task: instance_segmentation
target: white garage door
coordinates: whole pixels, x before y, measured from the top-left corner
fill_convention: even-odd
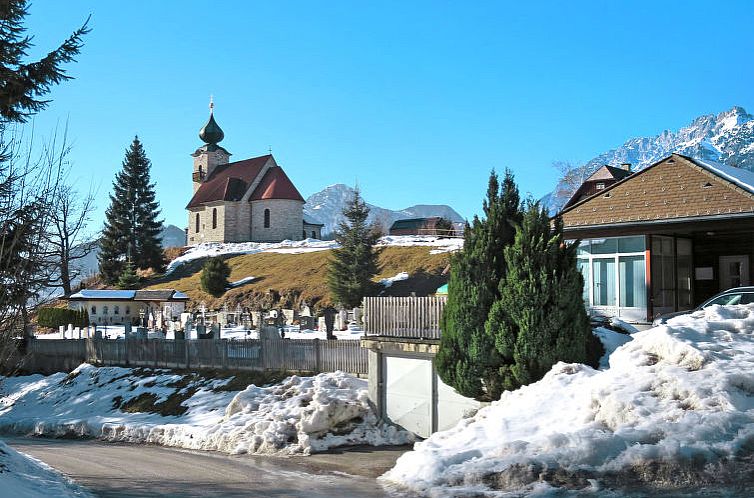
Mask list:
[[[422,437],[428,437],[431,433],[432,389],[432,366],[431,361],[419,359],[384,356],[383,370],[385,374],[386,410],[387,417],[394,423]]]
[[[480,404],[477,400],[464,397],[459,394],[452,388],[448,386],[437,375],[437,430],[442,431],[450,428],[456,425],[465,416],[479,408]]]

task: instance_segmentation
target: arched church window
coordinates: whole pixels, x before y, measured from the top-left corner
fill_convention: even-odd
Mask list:
[[[195,222],[195,232],[198,233],[200,229],[200,217],[199,213],[196,213]]]
[[[264,212],[264,228],[270,228],[270,211],[269,209],[265,209]]]
[[[212,228],[215,229],[217,228],[217,212],[216,208],[213,208],[212,215]]]

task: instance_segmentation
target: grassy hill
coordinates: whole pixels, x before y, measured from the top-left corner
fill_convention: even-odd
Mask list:
[[[253,276],[255,280],[228,291],[221,297],[216,298],[202,291],[199,280],[204,259],[192,261],[180,266],[170,275],[152,280],[145,288],[163,288],[170,287],[185,292],[191,299],[190,307],[197,305],[200,301],[205,301],[209,308],[217,308],[226,302],[232,310],[238,303],[245,307],[270,309],[277,306],[290,307],[305,302],[316,307],[333,303],[326,284],[327,263],[332,254],[330,250],[296,254],[264,253],[241,255],[230,255],[225,258],[231,269],[230,282]],[[418,297],[430,294],[447,281],[447,275],[443,274],[449,262],[449,253],[430,255],[431,247],[386,247],[381,250],[380,259],[381,271],[376,280],[392,277],[401,272],[406,272],[411,276],[408,280],[396,282],[386,290],[384,295],[409,296],[413,291]]]

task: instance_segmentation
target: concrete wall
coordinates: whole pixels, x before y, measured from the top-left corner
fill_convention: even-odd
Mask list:
[[[303,225],[303,202],[294,200],[273,199],[267,200],[252,201],[251,220],[251,230],[252,240],[256,242],[277,242],[283,240],[301,240]],[[264,228],[264,209],[270,209],[270,228]]]
[[[305,223],[303,226],[303,230],[305,233],[306,238],[321,239],[322,237],[321,231],[322,227],[318,225],[310,225]]]

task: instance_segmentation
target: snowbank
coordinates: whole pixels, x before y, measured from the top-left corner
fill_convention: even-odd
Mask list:
[[[621,333],[602,327],[598,327],[592,330],[593,334],[599,338],[605,351],[600,359],[599,369],[603,370],[609,367],[609,358],[619,347],[632,340],[632,336],[627,334]]]
[[[610,368],[601,372],[580,364],[557,364],[541,381],[509,393],[448,431],[436,433],[403,456],[383,478],[421,493],[458,495],[489,492],[530,492],[551,486],[594,491],[602,486],[642,485],[670,489],[693,488],[703,483],[738,482],[751,477],[754,443],[754,305],[721,307],[717,306],[670,320],[667,325],[633,334],[633,340],[617,349],[610,358]],[[746,472],[736,473],[743,465]]]
[[[38,375],[2,379],[0,386],[0,429],[14,433],[74,437],[97,437],[104,440],[140,443],[144,442],[193,449],[241,453],[308,454],[337,446],[361,444],[375,445],[404,444],[411,439],[408,433],[380,423],[368,404],[366,382],[341,372],[327,373],[311,377],[291,376],[281,383],[267,387],[250,386],[241,392],[222,390],[230,379],[207,379],[194,375],[183,376],[166,371],[111,367],[97,368],[84,363],[69,375],[60,373],[46,377]]]
[[[75,497],[86,498],[93,496],[47,465],[0,442],[0,486],[3,496],[30,498],[47,498],[51,496],[63,498]]]
[[[278,243],[257,243],[253,242],[237,243],[208,243],[200,244],[190,247],[185,254],[171,261],[168,265],[166,273],[170,273],[183,264],[196,259],[223,255],[240,254],[251,254],[263,252],[294,254],[335,249],[340,245],[334,241],[323,241],[315,239],[307,239],[299,241],[286,240]],[[463,244],[463,239],[458,238],[454,239],[442,238],[431,236],[387,236],[379,239],[376,246],[419,246],[436,247],[429,254],[435,254],[459,250]]]

